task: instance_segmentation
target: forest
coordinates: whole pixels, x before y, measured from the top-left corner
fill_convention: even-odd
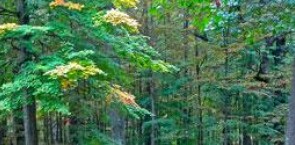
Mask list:
[[[295,49],[295,0],[0,0],[0,145],[295,145],[295,63],[294,59]]]

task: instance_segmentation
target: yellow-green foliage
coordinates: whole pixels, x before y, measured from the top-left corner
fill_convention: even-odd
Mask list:
[[[115,6],[119,8],[122,7],[131,8],[135,8],[139,2],[138,0],[114,0],[113,2]]]

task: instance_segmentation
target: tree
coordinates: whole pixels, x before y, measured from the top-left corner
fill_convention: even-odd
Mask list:
[[[295,117],[294,118],[295,111],[294,113],[295,107],[294,109],[295,98],[294,100],[295,96],[295,91],[294,93],[295,87],[294,89],[295,85],[295,72],[294,74],[295,70],[295,63],[293,63],[293,77],[292,81],[291,96],[289,98],[289,107],[288,122],[287,126],[286,143],[287,145],[291,145],[293,144],[295,140],[294,141],[295,131],[294,123]]]
[[[146,38],[138,33],[139,23],[121,10],[136,6],[137,1],[97,1],[76,3],[69,1],[60,0],[50,1],[37,1],[15,0],[16,6],[12,6],[14,2],[3,2],[1,14],[6,18],[1,20],[3,23],[0,28],[1,38],[1,45],[4,49],[1,53],[1,61],[11,65],[5,67],[15,70],[13,76],[2,84],[1,91],[1,110],[10,111],[16,111],[23,106],[24,128],[25,141],[27,145],[34,145],[38,144],[36,112],[41,113],[41,117],[49,113],[55,113],[62,114],[64,119],[69,118],[70,130],[71,136],[69,141],[76,144],[80,142],[78,126],[82,126],[84,121],[91,119],[78,116],[82,112],[75,105],[82,106],[75,101],[84,102],[98,100],[102,100],[107,101],[106,107],[111,103],[119,104],[119,110],[127,111],[137,118],[137,114],[149,114],[146,110],[141,108],[135,103],[133,95],[125,92],[118,84],[124,84],[124,64],[128,62],[139,69],[151,69],[155,71],[168,72],[172,70],[172,66],[160,60],[154,60],[159,55],[146,42]],[[96,87],[100,85],[99,90],[96,90],[90,94],[85,94],[85,91]],[[15,11],[6,9],[7,5],[11,9],[15,8]],[[122,70],[122,75],[118,75],[118,70]],[[11,56],[17,56],[17,59],[10,59]],[[96,94],[103,94],[103,97]],[[124,63],[118,63],[119,60]],[[19,18],[17,22],[15,18]],[[58,130],[57,133],[61,136]]]
[[[292,71],[289,67],[292,63],[294,50],[294,2],[290,0],[282,1],[258,0],[254,1],[228,0],[205,0],[201,1],[191,0],[92,0],[17,0],[13,1],[5,0],[0,5],[0,144],[40,144],[121,145],[164,145],[168,144],[179,145],[185,144],[210,145],[220,144],[231,145],[281,145],[285,143],[286,133],[291,137],[292,127],[286,132],[285,125],[287,121],[288,101]],[[289,119],[292,120],[292,97],[290,97],[290,106]]]

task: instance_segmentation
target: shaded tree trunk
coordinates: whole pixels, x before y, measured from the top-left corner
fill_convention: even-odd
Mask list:
[[[289,99],[289,110],[287,126],[286,143],[286,145],[294,145],[295,141],[295,60],[294,58],[293,67],[293,77],[292,82],[291,95]]]
[[[281,35],[277,37],[276,40],[276,48],[272,53],[274,57],[274,61],[275,65],[279,65],[282,61],[283,57],[287,51],[286,43],[286,39],[284,35]]]
[[[202,103],[201,88],[201,83],[200,85],[199,81],[201,78],[201,62],[199,61],[196,62],[196,67],[195,67],[197,83],[198,83],[196,87],[197,94],[196,97],[196,104],[194,105],[198,106],[194,108],[198,108],[198,115],[197,113],[198,121],[199,121],[197,126],[198,132],[198,145],[202,145],[204,144],[203,125],[203,116]],[[195,57],[197,61],[199,57],[200,57],[201,53],[199,49],[198,45],[196,45],[195,52]],[[198,41],[197,37],[196,40],[197,41]]]
[[[231,143],[229,133],[230,135],[230,129],[228,125],[227,126],[227,122],[229,119],[230,114],[231,98],[230,94],[226,94],[228,93],[226,92],[223,93],[227,95],[224,96],[223,105],[224,105],[222,110],[224,117],[223,137],[223,145],[230,145]],[[229,52],[228,48],[226,48],[228,45],[228,40],[230,36],[230,30],[231,28],[229,23],[228,25],[223,31],[223,46],[225,49],[225,55],[224,72],[224,76],[225,78],[228,77],[229,73],[229,68],[230,62],[229,57]]]
[[[273,41],[271,37],[270,38],[266,38],[265,42],[266,42],[265,50],[262,50],[261,53],[261,62],[260,67],[259,74],[263,75],[267,74],[269,70],[269,67],[270,63],[269,65],[268,51],[273,44]]]
[[[49,119],[49,115],[46,115],[43,120],[43,126],[44,124],[43,133],[43,139],[46,145],[50,145],[51,144],[50,141],[49,137],[50,135],[49,124],[50,126]]]
[[[37,129],[36,118],[36,108],[35,99],[34,97],[29,95],[27,90],[23,90],[23,96],[25,100],[25,104],[23,107],[23,113],[24,127],[25,133],[24,131],[25,137],[25,141],[26,145],[38,145]],[[26,25],[29,24],[30,19],[29,18],[27,7],[27,1],[25,0],[16,0],[18,16],[19,23],[22,25]],[[24,46],[20,46],[20,50],[21,50],[19,55],[20,57],[20,65],[23,65],[27,59],[28,55],[27,48],[23,45]],[[29,36],[24,36],[23,41],[27,41],[29,40]]]
[[[23,109],[24,117],[25,139],[26,145],[38,145],[37,129],[36,124],[36,106],[34,97],[30,97],[34,99],[32,99],[32,103],[28,104],[25,105]],[[26,93],[26,100],[28,100],[30,99],[28,95]]]
[[[23,123],[23,119],[21,118],[21,114],[17,111],[15,111],[13,115],[13,129],[12,144],[15,145],[23,145],[25,144],[25,140],[23,130],[24,130]]]
[[[275,65],[279,65],[282,61],[283,57],[287,51],[285,34],[282,34],[278,36],[269,37],[265,38],[266,45],[265,48],[260,51],[261,59],[259,71],[256,77],[257,80],[267,82],[269,81],[269,77],[264,76],[268,74],[270,67],[269,52],[271,52],[274,58],[274,63]],[[276,44],[276,48],[273,50],[271,50],[271,48],[274,44],[274,43]]]
[[[155,140],[156,134],[156,129],[155,125],[156,115],[155,117],[156,113],[155,103],[154,88],[153,76],[152,72],[148,72],[150,73],[149,76],[150,76],[147,88],[148,93],[150,97],[151,103],[151,112],[153,115],[151,117],[152,124],[151,125],[150,140],[150,145],[154,145],[156,144]]]
[[[110,108],[109,114],[111,118],[111,128],[112,138],[120,145],[124,145],[126,144],[125,135],[125,128],[126,124],[125,119],[121,117],[118,111],[114,108]]]
[[[0,145],[6,144],[4,142],[4,139],[6,135],[6,121],[4,120],[5,121],[0,121]]]
[[[156,123],[155,125],[156,116],[155,116],[157,113],[155,105],[156,104],[154,86],[153,73],[154,72],[150,71],[148,73],[148,79],[147,83],[146,90],[150,98],[150,106],[151,112],[153,115],[151,116],[151,120],[152,122],[149,134],[149,139],[147,143],[150,145],[156,145]],[[152,16],[149,15],[148,11],[151,6],[152,0],[144,0],[143,7],[143,19],[144,25],[143,30],[143,34],[147,36],[151,37],[149,44],[152,46],[156,43],[155,40],[155,36],[152,36],[153,20]]]
[[[241,145],[252,145],[251,140],[251,138],[244,130],[243,135],[243,144]]]
[[[189,11],[190,10],[186,9],[184,11],[184,18],[183,27],[184,31],[183,38],[183,42],[184,50],[183,48],[184,53],[183,57],[183,61],[187,63],[189,60],[189,29]],[[183,124],[185,128],[185,132],[184,144],[188,145],[189,141],[189,128],[190,106],[188,105],[183,106],[185,107],[181,106],[181,110],[183,110],[184,116],[183,120]],[[188,82],[187,82],[184,87],[184,89],[183,98],[186,103],[189,103],[189,99],[188,96],[190,88],[189,89]],[[189,80],[189,65],[187,64],[185,64],[184,68],[183,77]]]

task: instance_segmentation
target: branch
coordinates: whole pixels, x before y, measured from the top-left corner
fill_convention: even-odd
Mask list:
[[[17,16],[18,13],[14,11],[8,9],[2,6],[0,6],[0,15],[6,15],[13,16]]]
[[[290,31],[281,32],[283,33],[273,36],[266,36],[262,39],[266,40],[269,39],[269,41],[275,41],[281,37],[285,37],[283,36],[291,34],[295,32],[295,30],[288,30]]]
[[[195,32],[194,35],[195,37],[207,42],[209,41],[208,37],[207,36],[203,34],[204,35],[197,33],[199,32]]]
[[[5,16],[16,16],[16,15],[8,13],[1,13],[0,11],[0,15]]]

